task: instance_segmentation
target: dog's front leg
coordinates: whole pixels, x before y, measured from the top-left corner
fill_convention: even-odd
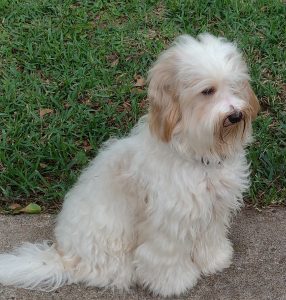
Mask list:
[[[181,242],[173,239],[168,234],[158,231],[153,231],[151,236],[136,249],[135,255],[136,277],[138,282],[151,290],[155,294],[165,296],[179,295],[195,285],[200,275],[199,269],[197,267],[192,261],[190,256],[189,247]]]
[[[212,224],[210,224],[209,228],[202,234],[198,238],[195,243],[194,250],[192,254],[193,260],[198,266],[201,272],[206,275],[221,271],[225,268],[229,267],[232,258],[233,252],[232,244],[227,237],[227,231],[224,224],[215,222]]]

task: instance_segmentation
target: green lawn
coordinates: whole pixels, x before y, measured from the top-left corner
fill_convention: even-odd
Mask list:
[[[249,65],[254,88],[261,102],[263,109],[254,126],[256,141],[249,150],[249,156],[252,162],[252,187],[246,198],[256,205],[266,205],[272,203],[286,203],[286,65],[286,5],[281,1],[268,0],[262,1],[247,0],[237,1],[181,1],[177,0],[161,1],[130,1],[14,0],[0,0],[0,177],[0,197],[2,205],[13,202],[22,204],[32,199],[45,207],[57,206],[82,169],[96,153],[102,142],[112,135],[123,136],[146,110],[146,87],[142,85],[141,77],[146,78],[147,70],[160,52],[180,33],[196,34],[206,31],[235,40],[242,50]]]

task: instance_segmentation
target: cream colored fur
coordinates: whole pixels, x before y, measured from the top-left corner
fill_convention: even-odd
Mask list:
[[[248,83],[249,77],[246,65],[234,44],[208,34],[204,34],[195,39],[186,35],[178,38],[173,46],[162,54],[149,72],[149,89],[150,111],[137,125],[127,138],[109,140],[97,156],[84,171],[75,185],[66,195],[62,210],[58,217],[55,232],[56,241],[54,245],[44,244],[26,244],[10,254],[0,254],[0,283],[32,289],[53,290],[65,284],[83,282],[91,286],[127,289],[137,282],[156,294],[164,296],[180,295],[195,285],[201,274],[211,274],[222,270],[230,265],[233,251],[231,243],[227,236],[231,215],[241,207],[243,193],[249,186],[249,166],[245,157],[245,146],[251,139],[251,123],[258,110],[257,100]],[[227,118],[235,109],[243,112],[243,121],[225,127]],[[211,87],[215,93],[206,94]]]

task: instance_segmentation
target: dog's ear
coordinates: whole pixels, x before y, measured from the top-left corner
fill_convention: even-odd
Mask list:
[[[260,105],[258,100],[256,96],[249,83],[247,81],[246,86],[246,92],[247,98],[249,102],[251,109],[251,117],[253,121],[255,119],[257,115],[260,110]]]
[[[149,120],[149,124],[151,132],[157,135],[162,141],[166,142],[170,141],[174,129],[181,117],[181,112],[177,94],[176,81],[175,83],[174,53],[169,53],[167,50],[158,60],[149,72],[148,80],[149,82],[148,96],[150,103]]]

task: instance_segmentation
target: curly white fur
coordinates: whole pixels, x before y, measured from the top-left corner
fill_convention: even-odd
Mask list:
[[[149,73],[149,88],[150,110],[148,115],[143,117],[127,138],[110,140],[80,177],[77,183],[67,194],[55,228],[56,242],[53,246],[26,244],[10,254],[0,254],[0,284],[51,291],[65,284],[84,282],[91,286],[127,289],[135,283],[148,287],[153,293],[165,296],[178,295],[193,287],[201,274],[211,274],[229,266],[233,252],[231,244],[227,237],[231,214],[239,209],[242,204],[242,194],[248,187],[249,166],[246,161],[244,147],[251,139],[251,123],[259,107],[257,100],[248,83],[249,78],[247,68],[235,46],[221,38],[216,38],[205,33],[196,39],[186,35],[179,38],[173,46],[162,54]],[[229,124],[228,117],[234,111],[241,111],[244,119],[234,124]]]

